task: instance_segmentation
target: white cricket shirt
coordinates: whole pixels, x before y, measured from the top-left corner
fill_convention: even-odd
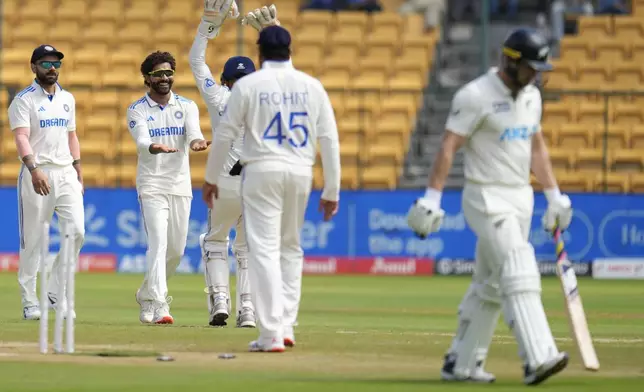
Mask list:
[[[280,62],[265,61],[261,69],[237,81],[233,87],[224,116],[219,125],[214,142],[215,146],[210,152],[206,178],[209,183],[217,183],[217,172],[224,163],[219,153],[241,134],[240,124],[246,130],[241,156],[241,164],[252,164],[256,162],[276,162],[284,164],[292,170],[301,169],[310,171],[315,163],[318,143],[319,141],[325,180],[322,198],[336,202],[339,198],[340,182],[340,166],[338,132],[334,114],[327,92],[318,80],[293,68],[291,61]]]
[[[189,161],[190,143],[195,140],[204,139],[199,125],[199,111],[197,105],[192,101],[173,93],[167,105],[163,107],[151,99],[148,94],[133,103],[127,110],[127,121],[129,130],[137,145],[138,157],[136,186],[139,194],[168,194],[182,196],[192,196],[192,188]],[[170,153],[150,154],[149,149],[150,144],[163,144],[169,147],[178,149],[178,152]]]
[[[467,138],[464,148],[465,164],[465,177],[467,181],[483,185],[520,186],[530,185],[532,135],[541,131],[542,100],[539,90],[531,84],[527,86],[513,99],[511,92],[497,74],[498,68],[491,68],[487,73],[465,85],[455,94],[447,121],[446,129]]]
[[[75,110],[75,99],[71,93],[61,88],[59,84],[55,84],[55,94],[49,95],[35,80],[32,84],[16,94],[8,109],[8,113],[11,131],[15,131],[18,128],[30,128],[29,142],[33,151],[36,164],[41,165],[50,164],[64,166],[73,164],[73,158],[69,149],[68,132],[76,131]]]
[[[192,45],[189,55],[189,62],[195,81],[200,93],[206,104],[211,122],[213,140],[227,103],[231,93],[228,87],[221,85],[217,83],[205,61],[205,56],[208,42],[207,38],[197,33]],[[242,133],[232,144],[228,152],[228,157],[221,175],[233,179],[240,180],[242,176],[230,176],[229,173],[234,164],[239,160],[244,137]]]

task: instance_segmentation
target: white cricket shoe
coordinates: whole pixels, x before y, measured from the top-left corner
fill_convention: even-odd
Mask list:
[[[445,358],[444,364],[441,370],[441,379],[444,381],[465,382],[484,383],[492,383],[497,379],[494,375],[485,371],[483,368],[483,361],[478,361],[474,370],[468,375],[460,374],[455,372],[456,356],[455,354],[447,354]]]
[[[168,297],[165,301],[156,303],[153,322],[156,324],[173,324],[174,320],[169,311],[169,305],[172,301],[172,297]]]
[[[527,385],[537,385],[558,373],[565,369],[569,360],[569,355],[565,352],[561,352],[535,369],[531,369],[526,365],[524,368],[524,383]]]
[[[211,310],[209,325],[213,326],[222,327],[227,325],[226,321],[229,317],[228,306],[228,299],[226,293],[218,293],[214,294],[210,294]]]
[[[255,313],[253,309],[249,307],[243,307],[237,317],[236,324],[238,328],[256,328],[256,322]]]
[[[23,319],[26,320],[39,320],[41,317],[41,311],[39,307],[40,306],[32,306],[34,305],[30,306],[23,307]]]
[[[285,347],[284,343],[282,339],[273,338],[270,344],[266,345],[259,342],[259,340],[251,341],[249,345],[249,352],[267,352],[280,353],[285,351]]]
[[[50,292],[48,293],[48,297],[50,304],[50,308],[57,312],[58,310],[58,302],[57,297],[55,293]],[[63,310],[65,316],[65,320],[67,316],[67,302],[65,298],[63,301],[60,301],[62,312]],[[75,310],[72,310],[71,314],[73,319],[76,319],[76,315]]]
[[[141,323],[148,324],[153,322],[154,318],[155,309],[155,305],[154,301],[150,300],[144,300],[140,299],[139,295],[139,291],[138,289],[135,295],[135,299],[140,306],[140,314],[139,318]]]

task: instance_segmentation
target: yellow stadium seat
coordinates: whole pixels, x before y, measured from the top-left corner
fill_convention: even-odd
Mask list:
[[[313,169],[313,177],[312,188],[317,190],[321,190],[323,188],[324,184],[323,171],[321,165],[315,165]]]
[[[27,70],[26,67],[15,67],[17,66],[10,67],[4,66],[0,68],[0,79],[4,84],[11,85],[16,85],[23,86],[27,84],[33,77],[31,70]]]
[[[560,147],[579,148],[579,147],[586,148],[592,148],[595,144],[595,133],[593,130],[595,126],[591,124],[562,123],[558,135],[558,144]]]
[[[361,145],[359,142],[349,139],[344,139],[340,144],[340,152],[341,162],[349,164],[356,163],[358,162],[361,151]]]
[[[624,42],[633,42],[641,40],[644,38],[644,20],[628,16],[626,17],[614,17],[614,31],[615,39]]]
[[[158,7],[158,3],[154,0],[138,0],[132,2],[130,7],[124,11],[124,19],[128,24],[141,22],[145,23],[149,23],[157,19],[157,13],[149,11]]]
[[[547,123],[543,123],[541,131],[545,142],[548,147],[555,147],[560,145],[560,137],[559,124]]]
[[[640,173],[631,173],[630,178],[630,189],[632,193],[644,193],[644,174]]]
[[[134,187],[136,184],[136,165],[122,164],[117,165],[112,172],[113,177],[109,179],[111,183],[112,182],[118,187]]]
[[[115,22],[121,19],[124,11],[122,3],[117,1],[107,0],[98,0],[94,5],[89,11],[89,16],[93,24],[94,23],[100,21],[106,21]]]
[[[90,24],[87,29],[84,30],[82,37],[79,37],[79,43],[81,42],[88,47],[94,47],[98,44],[110,44],[115,41],[116,41],[117,31],[115,22],[111,21],[98,21]]]
[[[366,154],[362,154],[362,162],[368,163],[370,165],[397,165],[401,164],[404,157],[404,151],[399,144],[391,144],[377,143],[370,142],[366,147]]]
[[[165,45],[170,44],[175,44],[180,45],[188,42],[192,38],[188,38],[187,33],[187,29],[183,23],[175,23],[168,23],[161,29],[156,29],[153,34],[154,39],[157,43],[161,42]],[[179,53],[175,53],[176,56]]]
[[[345,11],[335,12],[335,21],[334,25],[336,30],[343,30],[348,26],[361,28],[360,29],[365,32],[368,22],[368,17],[366,13],[360,12]]]
[[[316,27],[322,31],[327,32],[333,28],[333,13],[327,11],[309,10],[303,10],[299,15],[297,23],[301,27],[307,27],[305,28]],[[281,21],[281,17],[279,14],[278,17]]]
[[[620,90],[633,90],[644,81],[644,77],[641,64],[632,62],[627,62],[623,63],[618,63],[613,66],[613,76],[614,80],[613,87]]]
[[[372,92],[365,92],[365,95],[355,91],[351,94],[347,94],[345,100],[344,99],[343,115],[347,115],[350,113],[359,117],[370,118],[377,114],[379,107],[379,100],[380,94],[369,94]]]
[[[42,32],[47,31],[46,23],[42,20],[31,20],[24,23],[20,23],[10,30],[10,34],[11,40],[16,47],[16,41],[29,42],[35,42],[39,40]]]
[[[611,170],[624,172],[628,171],[633,172],[641,172],[644,168],[644,158],[641,151],[624,149],[618,149],[611,152],[610,157],[611,166]]]
[[[610,66],[607,64],[592,62],[584,63],[578,65],[578,83],[581,89],[594,89],[592,90],[600,89],[607,84],[605,83],[609,78],[610,70]]]
[[[361,90],[383,90],[386,85],[386,71],[370,70],[368,71],[364,71],[359,74],[351,79],[349,84],[350,88]]]
[[[575,158],[576,162],[575,166],[578,171],[583,171],[596,172],[602,170],[604,161],[604,155],[602,150],[598,149],[579,149],[577,153]],[[567,152],[572,155],[570,151]]]
[[[337,31],[331,35],[329,41],[328,39],[327,46],[329,47],[334,51],[340,48],[346,48],[346,47],[360,50],[362,46],[362,42],[364,34],[357,26],[351,26],[351,28],[346,28],[341,31]]]
[[[398,180],[398,175],[396,167],[388,165],[382,166],[369,166],[361,168],[361,183],[363,188],[370,189],[388,189],[392,190],[396,188]]]
[[[79,67],[71,72],[67,72],[61,75],[62,83],[73,85],[84,85],[94,87],[101,87],[101,77],[97,73],[98,68],[85,68]]]
[[[87,7],[88,2],[83,0],[66,0],[61,2],[59,6],[53,11],[54,19],[60,23],[75,22],[79,22],[86,18],[88,12]]]
[[[577,120],[579,123],[596,124],[600,124],[604,122],[604,113],[606,109],[605,105],[602,103],[582,102],[578,108],[578,113]]]
[[[570,104],[569,102],[545,102],[543,112],[543,122],[562,123],[571,123],[576,121],[576,115],[575,106]]]
[[[116,88],[129,87],[134,87],[138,86],[142,79],[138,74],[137,70],[133,70],[125,68],[116,68],[118,69],[109,70],[101,75],[101,82],[100,82],[103,87],[112,87]]]
[[[119,105],[124,107],[127,103],[119,101],[119,93],[115,90],[94,90],[91,96],[92,106],[92,110],[95,111],[102,109],[119,110]]]
[[[641,64],[644,59],[644,42],[642,41],[633,41],[632,44],[631,61]]]
[[[609,124],[608,129],[603,125],[592,128],[595,132],[595,147],[602,149],[606,145],[608,149],[612,149],[627,148],[630,143],[630,125]]]
[[[567,59],[579,61],[588,59],[592,59],[591,58],[592,51],[586,38],[581,36],[565,36],[560,42],[560,51],[562,59]]]
[[[2,61],[3,66],[13,66],[29,68],[29,62],[33,48],[17,47],[19,48],[3,48],[0,54]]]
[[[43,15],[48,15],[52,13],[52,4],[54,3],[49,1],[35,0],[26,1],[22,0],[18,11],[20,22],[20,24],[30,21],[42,21]],[[7,4],[7,1],[2,2]]]
[[[345,89],[349,82],[350,78],[350,74],[349,70],[341,69],[329,69],[328,65],[324,72],[319,78],[322,83],[326,89],[330,90],[341,89]]]
[[[148,41],[152,30],[151,25],[144,21],[139,21],[138,22],[128,23],[119,29],[116,36],[118,45],[125,43],[137,42],[139,43]],[[135,57],[139,53],[132,53]]]
[[[412,75],[418,78],[424,78],[428,74],[429,68],[429,61],[425,59],[421,58],[405,56],[395,57],[391,72],[395,75]]]
[[[411,37],[423,35],[425,32],[425,25],[424,20],[422,15],[416,14],[408,14],[404,16],[403,29],[402,35],[405,36],[411,36]]]
[[[578,29],[580,34],[587,38],[595,40],[604,38],[613,34],[612,21],[612,17],[606,16],[593,15],[591,16],[580,16],[578,19]]]
[[[349,189],[351,190],[359,188],[359,171],[357,165],[343,165],[341,171],[341,185],[342,189]]]
[[[16,186],[18,177],[22,166],[23,165],[16,160],[16,161],[7,162],[3,162],[0,166],[0,178],[3,185],[7,185]]]
[[[121,50],[109,53],[107,59],[98,59],[107,63],[108,67],[107,69],[125,68],[126,69],[139,70],[142,60],[139,53],[136,53],[128,51]]]
[[[568,170],[574,167],[575,163],[575,157],[571,153],[569,149],[561,148],[551,148],[549,151],[551,161],[553,168],[561,170]]]
[[[585,192],[592,191],[593,187],[593,173],[577,172],[560,171],[556,171],[555,175],[559,186],[563,191],[572,192]]]
[[[379,30],[383,28],[388,29],[393,28],[396,32],[395,36],[398,36],[402,29],[404,19],[401,15],[396,12],[381,12],[369,14],[369,24],[372,31]]]
[[[644,114],[640,105],[627,103],[619,103],[614,105],[613,118],[613,122],[617,124],[630,124],[632,125],[644,123]]]
[[[58,21],[56,25],[50,29],[48,39],[51,44],[55,45],[57,49],[62,51],[66,54],[64,59],[69,62],[67,54],[71,54],[71,51],[63,51],[61,45],[72,46],[78,39],[78,37],[82,36],[82,32],[79,21],[70,20],[68,21]]]
[[[403,75],[398,74],[387,81],[388,87],[391,91],[396,91],[413,92],[418,91],[422,89],[424,84],[422,76],[414,75],[415,74]]]
[[[596,60],[605,63],[611,63],[617,61],[623,61],[627,59],[630,51],[630,43],[626,42],[621,42],[611,39],[604,39],[592,43],[595,52]]]
[[[630,148],[637,149],[644,149],[644,125],[636,125],[631,128],[630,141]]]
[[[594,190],[597,192],[626,193],[630,191],[629,177],[627,173],[605,172],[607,173],[597,173],[595,177],[594,186]]]
[[[3,1],[2,6],[2,12],[3,26],[12,24],[18,19],[18,15],[19,9],[17,1]],[[3,32],[3,39],[5,38],[5,34]]]
[[[195,24],[198,23],[199,19],[194,19],[194,12],[193,8],[186,4],[182,2],[168,2],[167,4],[161,12],[159,18],[162,23],[172,23],[176,22],[181,23]]]

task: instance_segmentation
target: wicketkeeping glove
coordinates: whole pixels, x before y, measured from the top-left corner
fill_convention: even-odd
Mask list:
[[[221,26],[228,17],[235,19],[240,16],[239,15],[238,7],[235,0],[205,0],[201,23],[200,22],[198,32],[209,39],[215,38],[219,33]]]
[[[408,211],[407,220],[409,226],[415,234],[421,238],[425,238],[430,234],[436,232],[440,229],[444,215],[444,211],[437,205],[428,199],[424,198],[420,198],[415,201]]]
[[[563,231],[567,229],[571,222],[573,214],[570,198],[566,194],[561,194],[549,201],[547,210],[546,211],[542,218],[542,225],[546,231],[551,232],[555,229],[556,226]]]
[[[242,25],[249,25],[259,31],[267,27],[275,25],[281,25],[277,18],[277,10],[275,5],[270,6],[264,6],[260,8],[250,12],[242,19]]]

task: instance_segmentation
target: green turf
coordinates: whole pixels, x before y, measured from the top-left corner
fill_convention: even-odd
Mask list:
[[[23,321],[15,275],[0,273],[0,391],[181,391],[240,390],[247,388],[264,391],[413,391],[501,389],[506,391],[526,389],[521,383],[522,373],[516,346],[506,327],[500,322],[486,367],[499,377],[495,385],[443,384],[438,379],[438,373],[456,323],[456,308],[469,282],[467,277],[305,277],[296,348],[284,354],[246,353],[247,342],[256,337],[257,330],[206,327],[207,313],[202,276],[177,276],[169,282],[174,299],[171,308],[176,324],[172,326],[142,326],[138,321],[138,307],[133,297],[142,277],[137,275],[77,275],[77,355],[39,355],[37,345],[38,323]],[[548,278],[543,281],[545,305],[559,346],[572,354],[572,362],[564,373],[542,384],[540,388],[555,391],[641,391],[644,384],[644,284],[636,281],[597,281],[580,278],[580,287],[602,368],[595,374],[584,371],[570,337],[557,278]],[[174,356],[174,362],[156,361],[157,352]],[[220,353],[235,353],[236,359],[224,360],[217,358]]]

